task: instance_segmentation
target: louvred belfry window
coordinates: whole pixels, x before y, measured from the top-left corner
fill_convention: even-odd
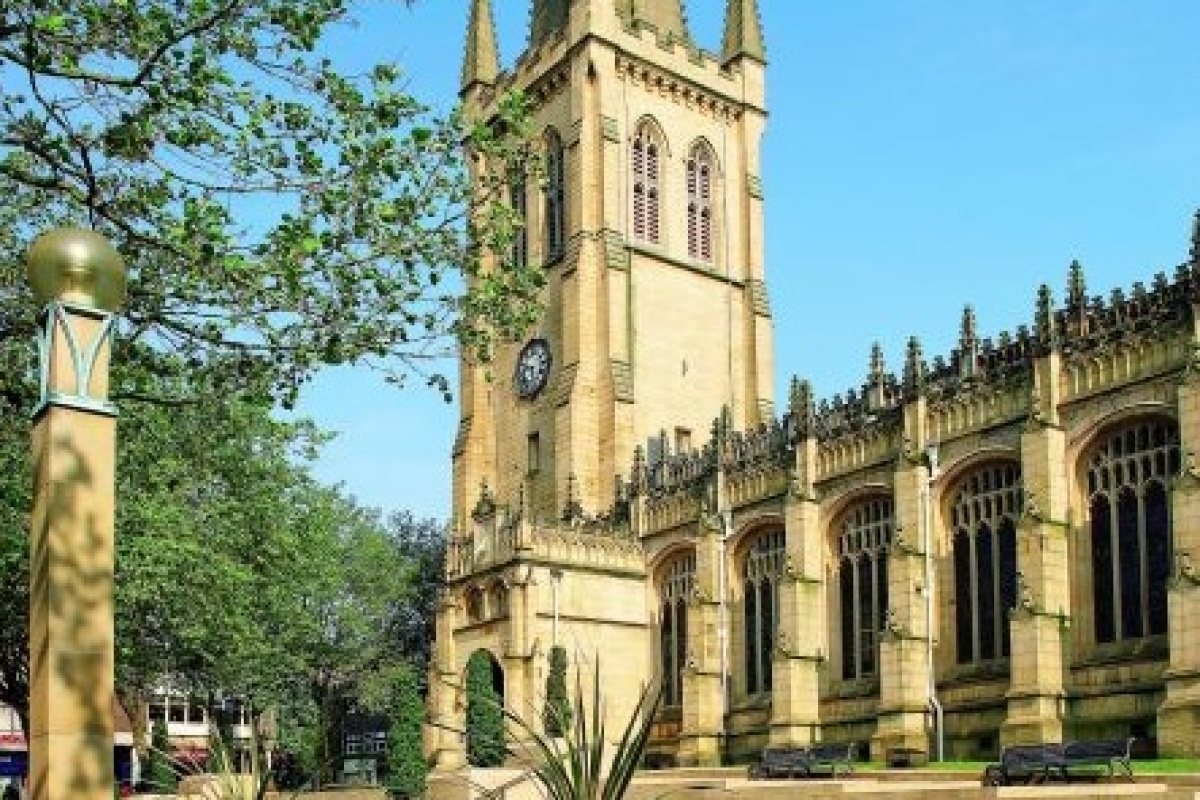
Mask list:
[[[556,261],[564,255],[566,234],[565,177],[564,151],[562,141],[557,132],[550,130],[547,136],[546,156],[545,221],[545,261]]]
[[[651,125],[644,122],[637,130],[632,148],[633,196],[633,232],[636,240],[657,244],[660,240],[660,198],[659,181],[661,144],[658,140]]]
[[[511,255],[514,266],[522,267],[526,266],[528,255],[528,238],[526,224],[527,214],[526,191],[526,183],[524,175],[518,175],[509,183],[510,205],[515,218],[515,222],[519,227],[514,231]]]
[[[714,257],[713,190],[713,160],[706,146],[697,143],[691,150],[688,157],[686,169],[688,257],[710,263]]]

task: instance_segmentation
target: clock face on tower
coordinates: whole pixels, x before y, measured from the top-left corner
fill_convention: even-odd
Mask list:
[[[549,344],[544,338],[536,338],[531,340],[523,347],[518,356],[515,375],[515,386],[518,396],[523,399],[530,399],[537,395],[546,385],[550,371],[552,358]]]

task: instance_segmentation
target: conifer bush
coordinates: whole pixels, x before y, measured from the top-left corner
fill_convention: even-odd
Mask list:
[[[547,675],[543,716],[543,728],[546,736],[557,737],[564,736],[570,729],[572,713],[571,704],[567,691],[567,653],[564,647],[556,645],[549,651],[549,670]]]
[[[466,677],[466,722],[467,756],[469,764],[476,767],[495,767],[503,764],[506,754],[503,705],[502,699],[493,687],[491,655],[483,650],[478,650],[468,659]]]
[[[387,746],[387,789],[390,797],[405,800],[420,797],[424,794],[427,765],[422,752],[422,728],[424,720],[424,708],[419,680],[416,671],[411,664],[404,664],[398,670],[391,689]]]

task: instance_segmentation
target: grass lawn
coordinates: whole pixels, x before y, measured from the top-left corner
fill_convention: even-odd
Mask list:
[[[1140,774],[1167,774],[1190,773],[1200,773],[1200,759],[1156,759],[1154,760],[1134,760],[1133,767],[1135,775]]]
[[[944,761],[942,762],[932,762],[922,767],[915,769],[926,769],[940,771],[982,772],[989,762],[975,761]],[[856,770],[869,771],[884,771],[888,769],[885,763],[876,761],[869,762],[857,762],[855,766]],[[907,771],[912,768],[899,768],[895,771]]]
[[[1133,770],[1135,775],[1200,773],[1200,759],[1154,759],[1150,760],[1133,760]],[[932,762],[921,768],[936,771],[960,772],[981,774],[988,764],[996,762],[978,761],[944,761],[942,762]],[[885,771],[888,767],[882,762],[868,762],[856,763],[855,769],[866,772]]]

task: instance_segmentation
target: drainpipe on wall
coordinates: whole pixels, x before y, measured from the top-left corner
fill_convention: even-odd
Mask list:
[[[936,738],[936,762],[944,761],[944,711],[937,694],[934,652],[934,632],[933,621],[934,595],[932,485],[938,476],[938,445],[932,444],[926,448],[927,475],[923,483],[921,494],[921,509],[924,534],[924,590],[926,631],[927,700],[934,718]]]
[[[552,600],[552,647],[557,646],[558,642],[559,608],[559,586],[563,574],[560,569],[550,569]]]
[[[727,553],[728,542],[732,535],[732,511],[726,507],[720,514],[722,525],[720,559],[718,574],[719,608],[718,633],[720,660],[720,678],[722,694],[721,741],[723,749],[727,749],[728,741],[728,718],[730,710],[729,663],[729,631]]]

